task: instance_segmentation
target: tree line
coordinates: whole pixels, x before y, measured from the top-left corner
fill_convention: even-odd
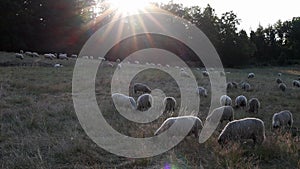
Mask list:
[[[78,53],[87,39],[99,28],[111,19],[114,13],[108,15],[100,22],[96,22],[98,15],[94,12],[95,0],[59,0],[55,1],[39,0],[3,0],[0,9],[1,16],[0,19],[0,50],[6,51],[33,50],[39,52],[55,52]],[[168,11],[191,22],[203,31],[210,40],[218,52],[224,65],[230,67],[249,65],[277,65],[296,64],[300,62],[300,17],[295,17],[290,20],[284,21],[279,20],[275,23],[265,28],[261,26],[247,34],[246,30],[237,30],[240,20],[234,12],[230,11],[217,16],[214,9],[209,4],[204,8],[197,6],[186,7],[180,4],[170,2],[166,4],[153,4],[157,7]],[[109,7],[104,6],[100,14],[105,12]]]

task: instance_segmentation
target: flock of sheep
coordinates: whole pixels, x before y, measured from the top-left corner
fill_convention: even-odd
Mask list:
[[[253,140],[254,145],[258,144],[262,144],[266,137],[265,134],[265,127],[264,123],[261,119],[249,117],[235,120],[235,110],[240,108],[249,113],[253,113],[258,114],[261,104],[258,98],[252,98],[248,100],[244,95],[240,95],[235,98],[234,103],[228,95],[224,95],[220,97],[220,106],[212,111],[207,117],[205,122],[222,123],[227,120],[228,122],[218,137],[218,143],[223,146],[224,145],[231,141],[239,142],[245,139],[249,139]],[[113,101],[118,103],[125,107],[141,111],[147,111],[152,105],[153,99],[151,95],[151,89],[146,84],[140,83],[135,83],[133,86],[133,93],[140,94],[136,102],[133,97],[127,96],[123,94],[117,93],[112,94]],[[201,119],[195,116],[180,116],[178,117],[173,117],[167,118],[155,132],[154,135],[158,135],[166,130],[177,121],[181,121],[181,124],[190,123],[194,123],[194,124],[188,135],[194,134],[197,139],[199,136],[199,131],[204,127]],[[275,128],[292,127],[293,121],[293,114],[288,110],[284,110],[277,113],[274,113],[272,119],[272,127]],[[173,97],[165,97],[163,101],[164,112],[175,112],[177,105],[176,99]],[[233,82],[227,82],[227,90],[240,87],[246,91],[251,91],[252,89],[250,84],[246,82],[239,83]],[[202,96],[207,97],[207,90],[203,87],[198,87],[197,93],[200,97]],[[183,69],[180,70],[180,75],[187,78],[192,77]],[[286,90],[286,86],[281,80],[278,87],[282,91]],[[292,82],[294,87],[300,87],[299,79]],[[205,77],[209,76],[208,71],[202,71],[202,75]],[[255,73],[249,73],[248,78],[255,78]],[[220,120],[216,121],[217,114],[222,114]],[[278,82],[279,77],[276,81],[278,84]]]
[[[58,53],[60,54],[55,53],[53,54],[51,53],[47,53],[42,55],[45,57],[43,58],[52,60],[56,58],[59,59],[66,60],[70,59],[69,58],[67,54],[65,53]],[[21,49],[19,53],[15,53],[15,57],[22,60],[26,57],[24,56],[36,57],[40,57],[40,54],[36,53],[38,52],[33,52],[27,51],[25,52],[22,50]],[[76,58],[79,57],[75,54],[73,54],[69,56],[72,58]]]

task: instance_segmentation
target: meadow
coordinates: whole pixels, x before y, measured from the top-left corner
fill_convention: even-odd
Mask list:
[[[271,126],[272,115],[283,110],[290,110],[294,117],[294,127],[300,128],[300,88],[292,87],[292,81],[300,75],[300,66],[280,67],[257,67],[241,69],[226,69],[226,75],[227,81],[248,81],[254,89],[248,93],[240,88],[228,90],[228,95],[233,99],[237,96],[243,94],[249,99],[255,97],[260,100],[262,106],[258,114],[250,114],[240,109],[236,110],[236,119],[247,117],[257,117],[264,121],[266,129],[266,141],[262,144],[253,148],[245,144],[240,145],[236,144],[228,148],[221,148],[217,142],[217,138],[225,123],[221,124],[211,137],[205,143],[201,144],[193,137],[189,136],[172,149],[160,155],[151,158],[135,159],[120,157],[110,153],[98,146],[89,138],[80,125],[75,112],[72,99],[72,77],[76,59],[62,60],[47,60],[42,57],[38,58],[27,57],[23,60],[15,58],[14,53],[0,52],[0,168],[124,168],[145,168],[149,169],[166,168],[178,169],[185,168],[212,168],[216,169],[231,168],[246,168],[267,169],[272,168],[277,169],[286,168],[295,169],[300,168],[300,132],[285,132],[273,130]],[[121,133],[133,137],[151,137],[155,131],[169,115],[164,115],[158,119],[148,124],[139,124],[131,122],[120,115],[114,107],[112,102],[110,84],[112,75],[116,67],[104,66],[98,72],[96,82],[96,91],[97,101],[107,122]],[[159,88],[169,96],[173,96],[180,103],[180,94],[177,83],[166,73],[156,70],[150,70],[138,74],[131,83],[144,82],[152,88]],[[199,86],[208,88],[209,97],[201,98],[199,118],[204,122],[210,106],[210,86],[208,77],[203,77],[198,69],[191,68]],[[288,86],[286,91],[282,92],[275,81],[279,72],[283,73],[281,78]],[[255,79],[246,79],[249,72],[255,73]],[[61,63],[63,68],[53,68],[54,63]]]

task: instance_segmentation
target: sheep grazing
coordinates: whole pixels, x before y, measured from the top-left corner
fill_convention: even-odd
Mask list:
[[[36,52],[34,52],[30,55],[33,57],[39,57],[39,54]]]
[[[210,74],[206,71],[202,71],[202,75],[205,77],[208,77],[209,75]]]
[[[222,95],[220,98],[220,105],[223,106],[231,106],[232,104],[232,100],[229,96],[225,95]]]
[[[276,81],[277,84],[283,83],[283,81],[279,78],[277,78]]]
[[[63,67],[63,65],[56,63],[58,64],[54,64],[54,67],[57,68]]]
[[[296,87],[300,87],[300,81],[296,80],[293,80],[293,86]]]
[[[241,107],[244,108],[247,106],[247,98],[243,95],[239,95],[241,96],[236,97],[235,101],[236,107],[237,108]]]
[[[272,126],[273,128],[277,128],[281,127],[286,126],[292,127],[293,121],[293,117],[291,112],[287,110],[284,110],[280,112],[274,114],[272,118]]]
[[[228,90],[233,88],[233,84],[230,82],[228,82],[227,85],[226,89],[227,87],[227,91]]]
[[[58,59],[64,59],[68,60],[67,54],[61,54],[61,52],[58,56]]]
[[[51,60],[56,57],[54,54],[48,53],[49,54],[44,54],[44,56],[46,59],[50,59]]]
[[[112,98],[115,104],[122,107],[122,108],[129,109],[136,109],[137,107],[136,100],[135,102],[134,98],[120,93],[113,93],[112,96]]]
[[[164,112],[174,112],[177,105],[177,103],[174,97],[167,97],[165,98],[164,98],[163,102],[164,108],[165,106]]]
[[[197,92],[199,96],[202,96],[207,97],[208,96],[207,91],[204,87],[198,87]]]
[[[222,146],[226,144],[230,141],[237,141],[241,142],[243,140],[248,139],[252,139],[254,143],[254,145],[259,144],[259,145],[263,143],[265,139],[265,126],[263,121],[257,118],[245,118],[243,119],[235,120],[228,123],[224,128],[218,138],[218,143]]]
[[[249,113],[258,113],[258,109],[260,108],[260,103],[258,99],[257,98],[253,98],[249,100],[249,111],[248,109]]]
[[[145,93],[149,93],[150,95],[151,91],[150,86],[149,88],[146,84],[140,83],[135,83],[133,87],[133,90],[134,94],[140,93],[144,94]]]
[[[194,116],[181,116],[177,117],[171,117],[165,120],[161,126],[156,130],[154,134],[155,136],[160,134],[162,133],[171,127],[175,122],[179,124],[177,129],[177,126],[174,131],[183,131],[184,126],[191,125],[189,124],[194,124],[191,129],[188,135],[190,135],[194,134],[195,138],[197,138],[199,137],[199,133],[202,128],[203,128],[203,124],[201,120],[198,117]],[[176,136],[176,133],[173,133],[171,134]],[[185,134],[184,132],[183,134]]]
[[[242,84],[242,89],[245,91],[250,91],[251,89],[251,85],[249,83],[245,82],[243,83]]]
[[[32,52],[27,51],[26,50],[25,55],[30,56],[32,56]]]
[[[78,56],[79,55],[73,54],[72,53],[71,58],[77,58]]]
[[[220,121],[222,123],[224,121],[228,121],[226,120],[230,121],[234,120],[234,111],[232,107],[230,106],[224,106],[217,108],[212,111],[210,115],[206,118],[206,121],[216,122],[213,120],[216,118],[215,115],[220,114],[222,114]]]
[[[140,96],[139,96],[137,100],[137,110],[141,111],[145,111],[147,110],[152,106],[153,100],[152,96],[149,94],[144,94]]]
[[[98,60],[105,61],[105,58],[103,57],[98,57]]]
[[[16,53],[15,56],[17,58],[23,60],[24,58],[23,54],[19,53]]]
[[[256,77],[255,76],[255,74],[253,73],[249,73],[248,75],[248,79]]]
[[[287,88],[287,87],[284,83],[280,83],[278,86],[280,90],[284,92]]]

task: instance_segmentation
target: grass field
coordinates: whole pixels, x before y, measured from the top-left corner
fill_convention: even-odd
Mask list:
[[[74,65],[76,61],[72,59],[66,61],[58,60],[46,60],[42,58],[33,58],[27,57],[23,60],[16,59],[13,53],[0,52],[0,168],[128,168],[170,168],[174,169],[189,168],[224,168],[248,168],[267,169],[272,168],[277,169],[288,168],[293,169],[300,168],[300,136],[291,136],[290,132],[282,134],[271,129],[271,119],[273,114],[282,110],[290,110],[294,117],[294,127],[300,128],[300,88],[292,87],[292,82],[300,73],[300,67],[274,67],[239,69],[226,69],[226,76],[228,81],[248,81],[253,87],[253,91],[247,92],[237,89],[228,90],[228,94],[232,99],[241,94],[245,95],[248,99],[256,97],[261,101],[262,107],[257,115],[250,114],[241,110],[236,110],[236,119],[247,117],[256,117],[261,119],[265,122],[266,130],[266,141],[261,145],[254,148],[245,144],[222,149],[217,142],[218,135],[225,124],[221,124],[210,139],[203,144],[199,144],[194,137],[187,137],[178,145],[167,152],[151,158],[137,159],[130,159],[114,155],[97,146],[84,132],[78,120],[73,106],[72,95],[72,78]],[[167,116],[167,114],[148,124],[139,124],[128,121],[116,111],[111,100],[110,85],[111,76],[115,68],[106,66],[97,73],[96,85],[97,101],[107,121],[119,132],[134,137],[151,137],[160,124]],[[180,95],[178,87],[174,80],[164,72],[153,70],[138,74],[132,82],[144,82],[152,88],[158,88],[164,91],[166,95],[175,97],[180,103]],[[201,99],[199,118],[204,121],[209,109],[211,96]],[[202,78],[200,70],[192,69],[199,86],[209,87],[209,78]],[[275,81],[278,72],[283,72],[282,79],[287,84],[288,88],[286,92],[280,91]],[[255,72],[256,78],[248,80],[246,75],[250,72]],[[61,68],[53,68],[54,63],[60,63],[65,66]]]

